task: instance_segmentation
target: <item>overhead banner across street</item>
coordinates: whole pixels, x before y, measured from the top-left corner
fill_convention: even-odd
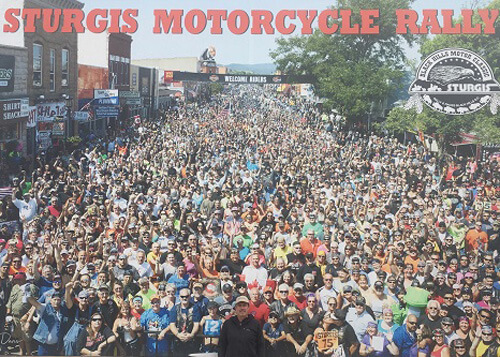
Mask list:
[[[173,71],[173,81],[193,81],[204,82],[246,84],[280,84],[285,83],[289,84],[296,83],[310,83],[314,80],[312,76],[302,76],[280,75],[245,75],[197,73],[176,71]]]

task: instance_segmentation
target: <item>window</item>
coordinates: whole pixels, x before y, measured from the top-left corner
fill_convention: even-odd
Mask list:
[[[56,53],[55,49],[50,49],[50,91],[55,91],[55,79],[56,61]]]
[[[64,86],[68,86],[69,84],[69,50],[65,49],[62,50],[61,64],[62,74],[61,85]]]
[[[40,87],[42,86],[42,76],[43,46],[39,44],[34,44],[33,47],[33,86]]]
[[[125,85],[129,85],[130,80],[129,73],[129,64],[127,63],[125,63],[125,67],[124,82]]]

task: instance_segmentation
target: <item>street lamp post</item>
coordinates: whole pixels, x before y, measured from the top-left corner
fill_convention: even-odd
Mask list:
[[[73,129],[72,110],[72,99],[70,95],[66,94],[62,94],[61,98],[65,101],[66,111],[66,126],[65,130],[66,134],[66,138],[73,136]]]

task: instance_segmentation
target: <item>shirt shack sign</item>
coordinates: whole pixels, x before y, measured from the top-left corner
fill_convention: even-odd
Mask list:
[[[0,92],[12,92],[14,89],[14,77],[15,57],[6,55],[0,55]]]
[[[29,98],[22,98],[20,99],[12,99],[0,101],[0,120],[3,121],[17,120],[27,119],[29,114]]]

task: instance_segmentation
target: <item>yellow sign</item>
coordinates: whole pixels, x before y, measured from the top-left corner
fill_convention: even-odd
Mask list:
[[[338,347],[338,332],[337,330],[334,330],[330,331],[326,331],[316,332],[314,336],[314,340],[315,340],[318,346],[318,350],[322,353],[333,348],[334,348],[335,351]]]

